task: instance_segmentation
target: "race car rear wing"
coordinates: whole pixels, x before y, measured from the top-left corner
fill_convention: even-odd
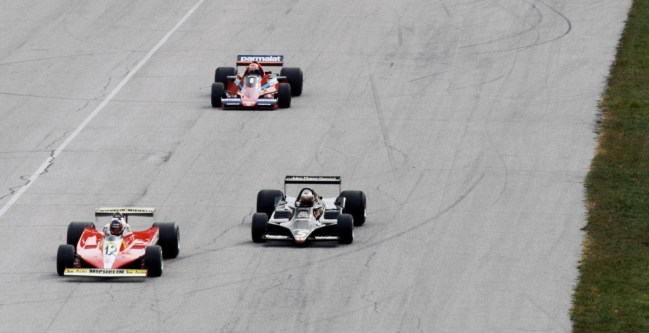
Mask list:
[[[253,62],[257,62],[263,67],[265,71],[269,71],[275,74],[279,74],[284,63],[283,59],[283,55],[238,55],[236,63],[237,69],[237,73],[242,73],[246,70],[244,69]]]
[[[284,191],[286,194],[286,188],[287,184],[319,184],[338,185],[340,193],[342,191],[341,186],[341,176],[286,176],[284,183]]]
[[[112,216],[116,213],[121,213],[128,222],[128,216],[140,216],[153,217],[155,212],[155,208],[130,207],[100,207],[95,210],[95,217],[104,216]]]

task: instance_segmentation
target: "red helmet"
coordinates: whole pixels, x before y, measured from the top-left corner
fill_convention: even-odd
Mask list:
[[[315,197],[312,191],[307,189],[301,193],[299,200],[301,206],[311,206],[313,205],[315,201]]]
[[[263,76],[264,74],[264,72],[262,68],[258,63],[254,62],[247,67],[245,75],[256,75]]]

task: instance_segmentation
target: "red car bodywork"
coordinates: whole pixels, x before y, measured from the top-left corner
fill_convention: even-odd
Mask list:
[[[152,227],[143,231],[135,231],[124,236],[120,249],[111,268],[120,268],[130,264],[144,257],[146,247],[157,243],[159,236],[159,227]],[[83,233],[76,248],[77,253],[84,262],[96,268],[104,268],[104,257],[103,246],[104,234],[93,228],[85,228]]]

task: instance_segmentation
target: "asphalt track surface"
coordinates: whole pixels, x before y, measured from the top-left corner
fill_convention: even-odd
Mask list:
[[[180,332],[472,332],[571,331],[569,312],[585,224],[583,181],[595,150],[597,105],[630,1],[557,0],[377,1],[64,1],[0,0],[0,194],[2,242],[0,249],[0,332]],[[60,278],[55,271],[56,247],[64,242],[69,221],[91,220],[94,207],[105,205],[157,206],[159,221],[177,221],[181,226],[182,246],[179,258],[166,262],[163,277],[142,281]],[[364,190],[368,197],[368,223],[356,229],[353,245],[317,244],[301,247],[281,243],[253,244],[250,239],[250,222],[258,189],[280,187],[286,174],[342,175],[344,189]],[[306,74],[303,96],[294,99],[291,109],[268,112],[222,111],[209,107],[210,86],[215,66],[232,66],[238,53],[284,54],[288,66],[300,66]],[[133,228],[150,226],[140,220]]]

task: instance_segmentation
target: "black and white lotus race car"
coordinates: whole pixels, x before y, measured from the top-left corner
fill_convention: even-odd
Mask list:
[[[361,191],[341,191],[341,176],[286,176],[284,183],[284,191],[265,189],[258,192],[257,199],[256,212],[252,219],[252,240],[256,243],[262,243],[268,240],[278,240],[293,241],[299,245],[308,241],[337,241],[342,244],[349,244],[353,242],[354,234],[354,226],[359,226],[365,224],[366,214],[366,195]],[[312,187],[302,187],[296,197],[285,196],[287,184],[316,185],[338,185],[338,197],[322,198]],[[314,197],[313,203],[306,204],[301,200],[302,194],[310,191]]]

